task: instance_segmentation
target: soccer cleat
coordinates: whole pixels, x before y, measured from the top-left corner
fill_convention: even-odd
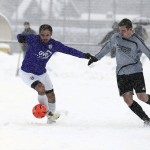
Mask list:
[[[144,123],[144,127],[150,127],[150,118],[149,120],[145,120]]]
[[[47,121],[48,124],[55,123],[56,121],[60,116],[60,114],[59,113],[55,113],[49,112],[47,116],[48,120]]]
[[[50,119],[47,119],[47,124],[50,124],[55,123],[57,122]]]

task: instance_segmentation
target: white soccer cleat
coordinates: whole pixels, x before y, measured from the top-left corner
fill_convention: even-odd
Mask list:
[[[49,112],[47,116],[48,120],[47,118],[47,123],[49,124],[57,122],[56,121],[60,116],[60,114],[59,113],[55,113]]]
[[[47,119],[47,124],[50,124],[55,123],[57,122],[50,119]]]

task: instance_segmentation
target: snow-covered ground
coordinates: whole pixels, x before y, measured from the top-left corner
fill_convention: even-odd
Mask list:
[[[1,72],[0,75],[0,117],[0,149],[3,150],[150,150],[150,128],[144,128],[141,120],[131,112],[118,94],[115,76],[115,60],[108,57],[103,58],[102,60],[96,63],[91,67],[87,67],[87,60],[77,58],[63,54],[58,53],[54,55],[47,65],[48,72],[54,85],[57,101],[57,109],[68,111],[68,115],[59,119],[56,124],[46,125],[46,118],[42,119],[36,119],[32,114],[32,109],[35,104],[37,104],[37,93],[22,82],[20,78],[15,76],[18,58],[18,54],[8,55],[1,52],[0,57]],[[150,63],[147,57],[144,61],[144,72],[147,85],[147,92],[150,93],[150,71],[149,73]],[[138,101],[136,97],[135,98],[141,105],[146,112],[150,115],[150,106]]]

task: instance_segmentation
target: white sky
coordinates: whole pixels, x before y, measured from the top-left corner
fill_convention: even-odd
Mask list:
[[[87,66],[87,60],[77,58],[63,54],[57,54],[52,57],[47,66],[48,72],[54,85],[57,101],[57,109],[68,111],[68,115],[59,119],[56,124],[48,125],[46,123],[46,118],[42,119],[37,119],[32,116],[32,108],[37,102],[37,93],[24,84],[19,77],[15,76],[18,58],[18,54],[8,55],[0,52],[0,63],[1,67],[0,82],[1,83],[0,90],[0,119],[1,117],[0,126],[0,149],[3,150],[149,150],[150,146],[150,128],[144,128],[143,123],[139,118],[132,113],[123,101],[118,95],[118,91],[115,76],[115,60],[108,57],[103,58],[102,60],[94,64],[91,68]],[[147,88],[147,92],[150,93],[150,71],[149,73],[150,63],[147,57],[144,61],[144,71]],[[138,101],[136,97],[134,97],[147,113],[150,117],[150,106]]]

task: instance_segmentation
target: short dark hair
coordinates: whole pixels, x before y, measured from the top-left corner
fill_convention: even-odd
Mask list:
[[[130,20],[126,18],[122,19],[119,23],[119,27],[122,26],[126,26],[127,29],[132,28],[132,24],[131,20]]]
[[[24,25],[30,25],[30,24],[27,20],[26,22],[25,20]]]
[[[51,26],[47,24],[44,24],[39,27],[39,32],[40,34],[41,30],[48,30],[52,33],[53,30]]]

